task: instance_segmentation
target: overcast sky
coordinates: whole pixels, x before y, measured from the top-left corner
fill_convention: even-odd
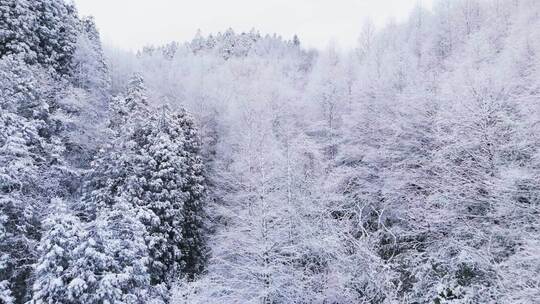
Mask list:
[[[231,27],[236,31],[248,31],[252,28],[258,29],[262,34],[275,32],[288,39],[297,33],[304,46],[321,48],[327,45],[333,39],[342,49],[354,46],[361,27],[367,18],[371,18],[376,25],[380,27],[393,19],[397,21],[404,20],[417,3],[430,9],[432,0],[74,0],[81,15],[93,15],[100,30],[104,42],[115,46],[133,50],[149,44],[161,44],[172,41],[189,41],[200,28],[204,34],[215,33]]]

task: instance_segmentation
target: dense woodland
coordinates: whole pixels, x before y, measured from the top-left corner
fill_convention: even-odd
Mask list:
[[[358,47],[346,51],[332,45],[324,50],[305,50],[299,38],[248,32],[197,33],[192,41],[145,47],[136,54],[103,45],[92,17],[80,17],[74,6],[61,0],[0,0],[0,304],[148,303],[195,304],[212,303],[309,303],[332,304],[365,303],[540,303],[540,3],[536,0],[438,0],[431,11],[417,6],[405,23],[392,23],[378,30],[369,21],[359,30]]]

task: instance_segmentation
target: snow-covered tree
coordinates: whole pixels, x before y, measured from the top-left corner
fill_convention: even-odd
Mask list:
[[[103,99],[107,99],[110,91],[110,77],[107,64],[106,64],[101,44],[99,32],[97,30],[93,18],[89,17],[81,20],[82,30],[78,38],[71,63],[72,67],[72,76],[74,85],[88,91],[97,93],[97,97]]]
[[[39,44],[39,39],[35,30],[35,24],[36,20],[31,11],[31,1],[7,0],[0,1],[0,14],[2,17],[0,20],[0,27],[1,31],[0,38],[0,58],[9,55],[19,54],[30,62],[35,61],[37,56],[35,46]]]
[[[13,295],[17,300],[22,299],[27,295],[30,289],[27,285],[30,274],[30,266],[33,262],[35,244],[40,235],[40,212],[44,205],[40,203],[41,199],[50,190],[49,186],[54,187],[56,178],[52,178],[52,169],[46,162],[53,159],[47,149],[50,145],[45,137],[50,130],[48,125],[49,117],[48,105],[42,93],[47,91],[48,83],[39,79],[41,70],[27,67],[22,60],[9,56],[0,60],[0,100],[0,159],[3,165],[0,169],[0,206],[5,234],[0,242],[0,253],[9,257],[0,276],[5,285],[9,283]],[[48,180],[43,177],[48,175]]]
[[[11,304],[14,302],[14,298],[13,298],[10,286],[10,282],[4,277],[0,277],[0,300],[2,303]],[[0,218],[0,244],[6,244],[9,236],[7,230],[5,226],[9,218],[5,215],[1,215]],[[7,273],[9,269],[9,265],[10,257],[9,253],[8,253],[3,250],[0,253],[1,254],[0,259],[0,271],[3,273]]]
[[[110,126],[113,130],[119,132],[118,128],[121,126],[130,125],[136,125],[147,119],[149,110],[147,98],[148,99],[143,77],[138,74],[134,74],[129,81],[129,82],[124,93],[113,98],[110,105],[110,113],[111,117]],[[130,134],[128,130],[126,134]]]
[[[19,54],[30,64],[37,62],[47,69],[51,69],[62,75],[67,75],[71,69],[71,61],[80,27],[79,20],[74,6],[62,0],[47,1],[37,0],[25,0],[21,1],[5,0],[0,3],[0,11],[3,17],[0,26],[1,31],[0,40],[1,44],[0,57],[12,54]]]
[[[77,37],[80,30],[79,20],[74,5],[61,0],[31,0],[31,11],[35,17],[36,23],[34,30],[38,36],[39,44],[31,46],[36,53],[37,61],[41,64],[51,68],[62,75],[66,75],[71,72],[72,64],[71,60],[76,48]]]
[[[70,214],[63,202],[55,198],[51,205],[55,209],[45,222],[44,227],[45,230],[38,247],[38,259],[35,267],[32,303],[72,303],[74,299],[69,294],[69,286],[74,278],[70,268],[74,259],[74,249],[82,241],[83,233],[83,229],[82,225],[77,217]]]
[[[84,237],[73,250],[73,256],[69,273],[73,278],[68,287],[69,299],[85,303],[147,303],[150,292],[150,279],[147,269],[149,259],[145,239],[146,230],[139,220],[140,212],[128,203],[120,196],[115,205],[100,210],[95,220],[87,225]]]
[[[192,276],[202,270],[206,253],[202,228],[203,218],[204,181],[199,139],[193,121],[185,111],[174,113],[165,107],[150,114],[141,84],[137,77],[123,99],[117,99],[119,103],[116,117],[124,121],[124,130],[116,132],[119,136],[112,147],[95,160],[95,168],[88,185],[88,199],[92,204],[91,208],[102,208],[115,205],[118,196],[129,203],[133,208],[145,210],[140,219],[148,232],[145,236],[150,256],[149,269],[153,284],[163,283],[169,276],[176,274]],[[145,117],[143,113],[150,115]]]
[[[168,276],[175,273],[193,275],[201,270],[204,259],[204,242],[202,234],[202,201],[204,193],[204,184],[203,169],[199,152],[199,140],[190,117],[184,112],[172,113],[166,108],[162,108],[133,134],[132,140],[140,152],[135,164],[135,174],[126,180],[125,191],[130,194],[133,204],[151,211],[150,217],[141,219],[149,231],[148,240],[151,257],[150,271],[152,275],[153,282],[158,283]]]

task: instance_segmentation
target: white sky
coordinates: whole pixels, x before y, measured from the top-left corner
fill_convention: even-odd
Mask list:
[[[354,46],[361,28],[367,18],[371,18],[379,28],[393,19],[397,21],[404,20],[417,3],[430,9],[432,0],[74,0],[81,15],[93,15],[105,43],[115,46],[133,50],[149,44],[157,45],[173,41],[182,41],[191,40],[198,29],[202,30],[203,34],[222,32],[231,27],[236,31],[249,31],[252,27],[263,33],[277,33],[288,39],[297,33],[304,46],[321,48],[326,46],[332,40],[342,47],[347,48]]]

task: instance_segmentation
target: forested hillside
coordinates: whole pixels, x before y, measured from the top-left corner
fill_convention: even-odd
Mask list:
[[[231,29],[212,34],[197,33],[192,41],[145,47],[134,53],[103,45],[93,19],[79,16],[74,6],[61,0],[0,0],[0,303],[170,303],[174,304],[231,303],[329,303],[540,303],[540,2],[533,0],[439,0],[431,11],[418,6],[404,23],[391,23],[381,30],[368,22],[361,29],[357,47],[347,51],[331,45],[323,51],[303,48],[300,36],[288,37],[251,31],[242,34]]]

